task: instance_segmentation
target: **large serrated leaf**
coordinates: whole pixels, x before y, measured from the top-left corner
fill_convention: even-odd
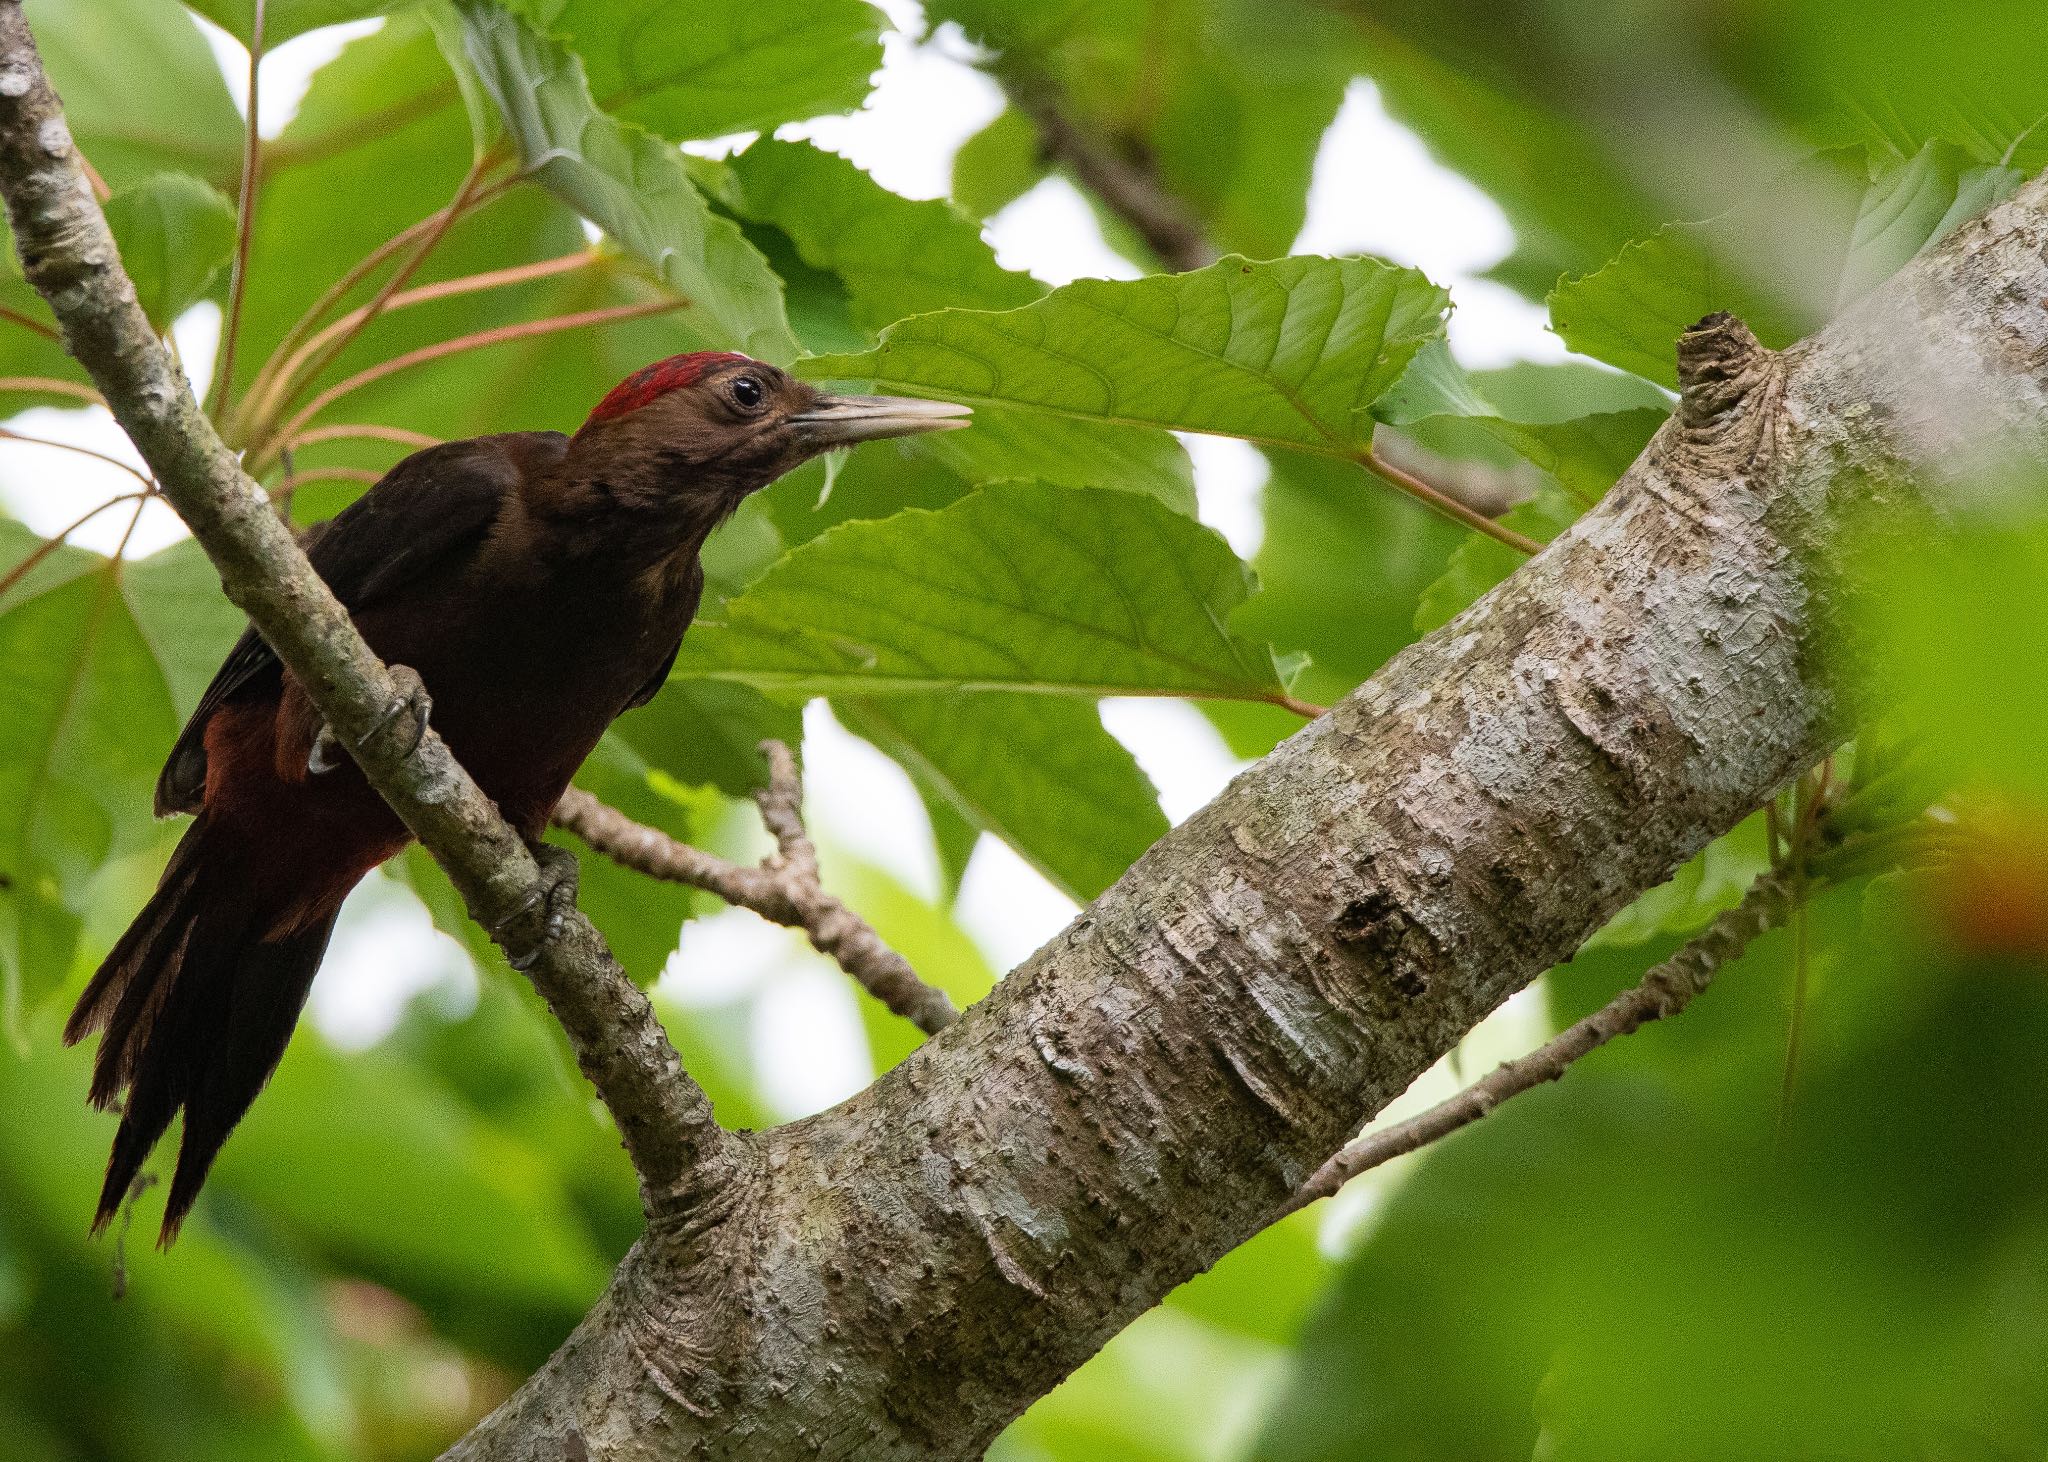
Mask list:
[[[485,0],[458,3],[462,55],[499,109],[528,173],[652,268],[665,285],[689,302],[674,318],[709,342],[782,363],[794,358],[798,348],[785,319],[780,281],[732,221],[713,214],[694,186],[675,148],[633,124],[618,122],[595,106],[581,60],[561,43],[545,38],[508,11]]]
[[[873,379],[901,389],[982,405],[1024,408],[1095,422],[1189,430],[1343,455],[1353,455],[1371,439],[1371,406],[1398,379],[1420,348],[1441,334],[1449,297],[1418,272],[1366,258],[1329,259],[1298,257],[1259,263],[1233,258],[1192,273],[1127,281],[1079,280],[1028,306],[1004,312],[948,310],[903,321],[885,333],[880,347],[864,355],[821,357],[802,366],[810,375]]]
[[[711,138],[854,109],[862,102],[882,61],[883,14],[864,0],[753,0],[746,4],[695,7],[683,23],[671,0],[530,0],[520,7],[543,30],[565,38],[586,63],[592,95],[607,112],[630,119],[673,141]]]
[[[844,524],[795,549],[725,607],[722,622],[698,622],[685,641],[674,674],[736,681],[779,696],[904,694],[961,689],[1006,690],[1085,696],[1136,694],[1275,700],[1283,695],[1269,650],[1226,629],[1227,615],[1250,591],[1249,573],[1219,536],[1140,495],[1107,491],[1073,491],[1034,482],[988,486],[941,511],[909,510],[889,518]]]
[[[871,339],[874,332],[906,316],[956,307],[1000,310],[1030,303],[1045,293],[1036,280],[1000,266],[977,226],[945,202],[908,200],[890,192],[851,162],[804,144],[759,142],[721,168],[704,168],[723,203],[744,218],[775,230],[793,246],[804,268],[828,274],[840,283],[847,322]],[[1165,434],[990,406],[979,412],[973,430],[914,441],[906,450],[941,462],[971,483],[1030,477],[1067,486],[1105,486],[1149,493],[1190,516],[1194,510],[1193,476],[1184,450]]]
[[[1002,268],[981,236],[979,226],[948,203],[939,200],[913,201],[889,192],[852,162],[804,143],[763,141],[732,158],[726,168],[729,183],[722,200],[745,218],[774,226],[789,237],[806,264],[836,274],[845,285],[854,321],[874,332],[907,316],[958,306],[1000,310],[1031,303],[1045,291],[1031,276]]]

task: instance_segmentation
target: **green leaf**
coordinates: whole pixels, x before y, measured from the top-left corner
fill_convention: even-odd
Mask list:
[[[1362,258],[1335,260],[1303,257],[1256,263],[1233,258],[1193,273],[1128,281],[1080,280],[1026,307],[1000,313],[948,310],[904,321],[885,333],[880,347],[866,355],[825,357],[803,363],[806,375],[875,379],[889,386],[987,406],[1023,407],[1089,421],[1205,432],[1349,456],[1370,441],[1372,404],[1400,377],[1417,350],[1441,334],[1448,296],[1417,272]]]
[[[541,30],[566,39],[587,65],[591,93],[601,108],[672,140],[706,139],[856,109],[868,95],[871,77],[882,65],[883,14],[864,0],[756,0],[752,3],[701,7],[680,24],[670,0],[528,0],[517,7]]]
[[[471,163],[470,130],[445,57],[417,13],[395,16],[376,33],[352,41],[315,74],[296,116],[271,146],[258,205],[237,360],[237,397],[245,402],[251,378],[296,320],[340,277],[393,237],[448,204]],[[536,398],[564,414],[586,410],[632,363],[596,382],[578,369],[594,346],[628,330],[616,325],[601,332],[584,330],[459,355],[392,376],[338,402],[329,420],[406,427],[440,437],[565,424],[560,416],[526,416]],[[416,348],[473,332],[539,317],[557,302],[581,302],[580,290],[616,290],[598,268],[525,286],[457,295],[385,314],[300,394]],[[538,186],[512,189],[451,229],[412,281],[430,283],[560,256],[586,245],[577,216]],[[388,468],[402,452],[389,444],[342,442],[300,453],[298,465]],[[507,381],[524,385],[528,394],[508,398],[498,389]],[[373,285],[357,289],[348,302],[364,302]]]
[[[344,1262],[403,1285],[492,1293],[494,1302],[573,1313],[601,1291],[607,1274],[550,1164],[511,1134],[487,1128],[405,1064],[368,1054],[342,1059],[302,1032],[270,1087],[221,1154],[215,1183],[256,1204]]]
[[[311,30],[370,17],[396,8],[400,0],[266,0],[264,7],[264,38],[266,51],[274,50],[287,40]],[[192,7],[247,45],[251,41],[255,0],[192,0]]]
[[[1572,348],[1674,388],[1675,343],[1684,330],[1709,313],[1728,309],[1745,320],[1767,346],[1780,349],[1816,330],[1966,216],[2017,184],[2019,174],[1974,166],[1958,148],[1933,141],[1912,158],[1894,161],[1867,175],[1861,150],[1820,154],[1758,194],[1706,223],[1672,224],[1629,246],[1600,271],[1561,282],[1550,298],[1553,326]]]
[[[235,205],[211,185],[185,174],[159,174],[111,195],[104,211],[143,310],[159,333],[167,332],[172,322],[188,307],[205,296],[234,251]]]
[[[1015,87],[1042,84],[1063,119],[1105,151],[1146,159],[1166,189],[1221,248],[1263,258],[1285,253],[1302,226],[1308,183],[1323,134],[1356,68],[1349,23],[1316,7],[1257,0],[1098,0],[1091,4],[1022,5],[981,0],[946,0],[926,8],[934,20],[952,19],[1002,58],[993,66]],[[1148,256],[1128,234],[1127,252],[1142,261]]]
[[[952,306],[1004,309],[1036,301],[1045,292],[1035,279],[1001,268],[973,222],[942,201],[914,202],[890,193],[852,163],[808,145],[762,141],[719,169],[699,168],[699,176],[712,178],[721,202],[746,219],[772,228],[790,241],[802,265],[840,281],[847,321],[868,336],[899,319]],[[936,461],[973,483],[1028,477],[1075,487],[1100,486],[1148,493],[1192,517],[1194,486],[1185,453],[1170,437],[1085,421],[1048,419],[1037,413],[989,407],[978,414],[972,431],[943,434],[906,444],[904,452]]]
[[[722,622],[699,622],[685,640],[674,674],[736,681],[779,696],[903,694],[955,689],[1012,690],[1074,695],[1147,694],[1274,699],[1281,691],[1269,651],[1226,630],[1226,616],[1250,591],[1249,574],[1216,534],[1139,495],[1010,483],[989,486],[940,511],[910,510],[882,520],[844,524],[795,549],[725,607]]]
[[[683,922],[697,911],[698,895],[691,889],[651,878],[593,852],[565,832],[551,831],[550,839],[578,855],[581,871],[577,893],[578,907],[602,929],[616,959],[636,983],[646,988],[658,979],[677,944]],[[648,765],[622,738],[608,734],[575,774],[576,784],[638,822],[685,840],[690,832],[689,819],[674,801],[656,792]]]
[[[869,923],[888,946],[903,955],[923,979],[943,990],[963,1009],[988,994],[997,978],[980,949],[943,906],[928,902],[875,865],[829,848],[823,851],[825,884]],[[876,1072],[890,1070],[924,1041],[923,1033],[870,997],[859,1001]]]
[[[1420,596],[1444,571],[1452,553],[1470,534],[1410,498],[1386,490],[1350,464],[1301,454],[1274,452],[1264,495],[1265,535],[1255,561],[1261,589],[1234,613],[1231,627],[1287,651],[1307,652],[1311,663],[1294,684],[1295,692],[1313,701],[1329,703],[1354,688],[1415,639],[1414,621]],[[1298,723],[1278,722],[1274,732],[1291,732]]]
[[[594,105],[580,58],[487,0],[460,0],[461,52],[497,105],[527,170],[546,187],[647,264],[668,288],[689,302],[674,318],[712,343],[780,363],[793,359],[798,348],[785,320],[780,282],[733,222],[710,212],[673,147],[634,125],[615,121]]]
[[[677,676],[647,705],[625,715],[610,734],[626,744],[647,767],[685,785],[711,785],[731,796],[742,797],[765,782],[767,765],[758,747],[764,739],[777,739],[796,749],[803,743],[800,712],[772,701],[745,685]]]
[[[1001,838],[1065,894],[1083,904],[1099,894],[1169,829],[1151,784],[1125,748],[1103,728],[1095,706],[1055,697],[997,693],[833,699],[834,710],[849,727],[881,748],[970,823]]]
[[[1770,869],[1765,819],[1758,813],[1714,841],[1679,869],[1666,883],[1645,891],[1618,913],[1588,941],[1588,947],[1601,945],[1634,946],[1666,935],[1693,935],[1716,915],[1735,905],[1755,880]]]
[[[1447,623],[1512,574],[1526,559],[1521,553],[1492,538],[1472,533],[1466,536],[1453,553],[1445,573],[1425,591],[1415,613],[1415,629],[1426,634]],[[1560,490],[1545,488],[1533,498],[1509,510],[1498,521],[1540,542],[1547,543],[1578,517],[1579,507]]]
[[[1031,190],[1047,175],[1048,164],[1037,129],[1021,111],[1011,106],[964,143],[954,158],[950,192],[954,203],[972,217],[986,220]]]
[[[975,222],[943,201],[912,201],[887,191],[853,163],[808,144],[762,140],[731,159],[726,166],[728,185],[720,199],[743,217],[774,226],[790,238],[805,263],[834,274],[844,283],[855,321],[872,333],[906,316],[957,306],[1003,310],[1035,301],[1045,292],[1030,276],[1001,268]]]
[[[1046,415],[1026,409],[985,405],[977,408],[971,428],[917,439],[906,450],[944,466],[969,482],[982,484],[1029,478],[1071,488],[1109,488],[1151,496],[1182,516],[1195,517],[1196,499],[1192,465],[1186,451],[1170,433]]]
[[[141,633],[163,673],[178,718],[189,717],[246,623],[246,617],[225,597],[217,571],[196,542],[188,538],[122,568],[120,586]]]
[[[80,148],[111,187],[124,188],[165,170],[193,173],[223,187],[232,187],[239,174],[245,127],[212,51],[185,7],[153,0],[31,0],[25,10],[50,79],[63,100],[66,122]]]
[[[2048,1034],[2048,1000],[2030,965],[1972,962],[1911,935],[1911,908],[1875,927],[1859,888],[1815,904],[1806,1053],[1790,1112],[1779,1109],[1792,938],[1782,931],[1755,943],[1682,1018],[1660,1022],[1577,1063],[1563,1082],[1520,1096],[1423,1155],[1384,1205],[1292,1353],[1290,1378],[1250,1456],[1269,1462],[1349,1457],[1759,1459],[2020,1456],[2034,1447],[2048,1411],[2039,1237],[2048,1206],[2048,1174],[2028,1144],[2048,1112],[2048,1086],[2034,1053]],[[1958,1110],[2005,1112],[2001,1122],[1957,1122]]]
[[[1596,129],[1525,88],[1503,67],[1468,64],[1430,15],[1407,27],[1375,16],[1361,24],[1358,67],[1373,79],[1387,112],[1422,138],[1434,159],[1470,179],[1507,213],[1514,229],[1515,251],[1490,272],[1538,298],[1564,273],[1589,271],[1668,217],[1655,194],[1644,188]]]
[[[1516,374],[1493,373],[1493,385],[1522,400],[1519,411],[1500,411],[1486,397],[1480,381],[1456,362],[1442,342],[1425,347],[1398,385],[1382,400],[1378,413],[1391,424],[1397,424],[1429,450],[1454,458],[1501,462],[1501,446],[1547,473],[1582,507],[1598,501],[1642,451],[1670,411],[1662,395],[1643,381],[1603,372],[1590,381],[1570,367],[1530,367]],[[1597,410],[1589,403],[1632,399],[1654,403],[1617,410]],[[1568,379],[1540,385],[1542,371],[1562,369],[1571,374]]]
[[[177,728],[163,675],[121,592],[120,571],[110,560],[65,550],[64,561],[17,587],[0,604],[0,663],[8,667],[8,692],[0,701],[0,1033],[19,1043],[25,1015],[70,975],[88,885],[111,854],[140,848],[152,839],[151,788],[159,757]],[[16,525],[0,523],[0,562],[19,563],[35,541]]]

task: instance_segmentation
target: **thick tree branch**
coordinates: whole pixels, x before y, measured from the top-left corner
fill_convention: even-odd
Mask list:
[[[863,1093],[821,1116],[758,1136],[749,1192],[717,1234],[636,1249],[601,1304],[542,1371],[450,1455],[470,1462],[559,1458],[570,1428],[607,1461],[684,1457],[964,1458],[1170,1289],[1261,1228],[1344,1143],[1500,1001],[1573,951],[1596,927],[1823,756],[1847,733],[1860,683],[1853,551],[1874,516],[1923,510],[1927,491],[1999,449],[2038,457],[2048,426],[2048,185],[2038,181],[1938,245],[1817,338],[1775,355],[1726,318],[1705,322],[1681,343],[1684,405],[1605,500],[1514,576],[1282,745],[1154,847],[1107,893],[972,1009]]]
[[[413,751],[406,718],[386,715],[401,693],[268,503],[220,440],[140,310],[43,69],[18,0],[0,0],[0,184],[26,276],[53,308],[66,341],[221,574],[227,596],[246,611],[381,793],[446,870],[478,922],[526,945],[540,938],[539,870],[526,847],[432,733]],[[624,975],[589,922],[576,914],[562,937],[547,941],[529,976],[569,1035],[581,1066],[617,1120],[652,1212],[663,1213],[721,1178],[731,1162],[704,1095],[686,1076],[646,998]]]
[[[1791,878],[1773,872],[1758,880],[1735,907],[1725,911],[1669,958],[1650,969],[1641,981],[1525,1056],[1506,1062],[1453,1096],[1408,1119],[1356,1139],[1328,1161],[1289,1199],[1277,1219],[1333,1194],[1353,1179],[1399,1156],[1414,1152],[1484,1117],[1509,1098],[1562,1078],[1571,1065],[1596,1049],[1651,1022],[1680,1013],[1763,932],[1783,922],[1796,898]]]
[[[554,822],[611,860],[655,878],[700,889],[775,923],[803,930],[814,947],[837,963],[888,1009],[933,1035],[959,1017],[946,993],[920,980],[912,966],[856,914],[823,889],[814,848],[801,818],[802,785],[794,756],[783,742],[767,741],[761,747],[770,764],[770,783],[756,793],[764,823],[778,844],[778,853],[755,867],[735,865],[635,821],[580,789],[571,788],[554,811]]]

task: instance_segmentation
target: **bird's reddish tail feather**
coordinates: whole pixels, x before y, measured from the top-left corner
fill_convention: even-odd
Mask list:
[[[184,1121],[177,1171],[168,1197],[161,1243],[174,1238],[223,1142],[273,1073],[289,1041],[330,935],[338,900],[295,919],[288,911],[256,906],[251,893],[274,880],[257,876],[240,849],[202,813],[187,831],[166,868],[158,889],[89,983],[65,1029],[67,1045],[101,1031],[90,1099],[105,1109],[127,1094],[94,1224],[95,1233],[113,1218],[150,1151],[182,1108]],[[272,939],[264,934],[288,925],[293,931]]]

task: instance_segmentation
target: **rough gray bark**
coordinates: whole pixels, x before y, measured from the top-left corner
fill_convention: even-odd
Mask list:
[[[2038,182],[1949,240],[1815,341],[1773,357],[1731,320],[1709,321],[1682,343],[1685,404],[1606,502],[1511,580],[1287,742],[1174,833],[990,996],[872,1088],[831,1112],[763,1134],[706,1135],[700,1098],[636,1008],[616,1009],[586,926],[542,967],[573,1022],[609,1009],[630,1038],[590,1042],[585,1062],[664,1200],[602,1300],[551,1362],[450,1454],[467,1462],[704,1457],[964,1458],[1168,1290],[1257,1230],[1343,1141],[1491,1009],[1833,745],[1846,730],[1854,672],[1841,632],[1854,618],[1837,548],[1865,512],[1916,506],[1914,482],[1982,464],[1993,440],[2037,454],[2048,417],[2048,183]],[[230,585],[344,735],[368,730],[394,689],[216,440],[142,326],[12,3],[0,3],[0,177],[32,279]],[[458,817],[468,783],[444,756],[425,773],[373,737],[365,763],[488,916],[517,906],[533,870],[492,819]]]
[[[1856,680],[1845,541],[1874,512],[1917,511],[1947,470],[1985,463],[1988,442],[2038,453],[2048,417],[2048,182],[2037,182],[1935,249],[1820,337],[1773,356],[1730,319],[1707,321],[1681,343],[1685,404],[1602,506],[1468,613],[1406,652],[1164,840],[1058,938],[897,1070],[832,1112],[748,1139],[746,1176],[688,1232],[653,1232],[630,1254],[606,1299],[542,1372],[450,1454],[464,1462],[539,1462],[578,1440],[595,1457],[967,1457],[1146,1307],[1261,1227],[1322,1161],[1493,1008],[1844,736]]]

